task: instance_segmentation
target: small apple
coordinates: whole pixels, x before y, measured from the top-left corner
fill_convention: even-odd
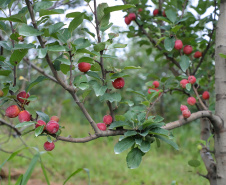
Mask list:
[[[90,70],[91,66],[91,64],[90,63],[82,62],[78,64],[78,69],[82,72],[86,72]]]
[[[115,79],[112,83],[113,87],[116,89],[120,89],[124,87],[125,83],[124,79],[120,77],[120,78]]]
[[[139,7],[138,12],[142,12],[143,10],[144,9],[140,8]]]
[[[190,109],[189,111],[188,109],[183,111],[182,110],[182,114],[184,118],[189,118],[191,115]]]
[[[112,116],[110,115],[106,115],[103,117],[103,121],[106,125],[110,125],[112,122]]]
[[[192,84],[193,84],[197,81],[196,80],[195,76],[189,76],[188,78],[188,82]]]
[[[25,122],[27,122],[31,120],[31,116],[29,112],[25,110],[21,111],[18,115],[18,118],[20,123]]]
[[[148,91],[149,95],[150,94],[153,92],[151,90],[157,91],[158,93],[159,89],[153,88],[149,88]],[[162,95],[161,94],[161,93],[160,91],[158,96]]]
[[[185,105],[181,105],[180,108],[181,111],[188,110],[188,107]]]
[[[186,88],[186,84],[188,84],[189,83],[187,79],[184,79],[180,81],[180,84],[182,88]]]
[[[49,119],[57,122],[59,122],[59,117],[57,116],[53,116]]]
[[[17,100],[22,104],[26,104],[27,105],[31,102],[24,99],[21,98],[29,98],[30,96],[30,94],[24,91],[21,91],[21,92],[17,94]]]
[[[107,127],[106,127],[105,123],[97,123],[97,126],[100,130],[105,131],[106,131]]]
[[[132,21],[136,19],[136,14],[134,13],[129,13],[128,18]]]
[[[196,103],[196,99],[194,97],[190,97],[187,99],[187,103],[190,105],[194,105]]]
[[[162,16],[166,17],[166,14],[164,10],[162,13]]]
[[[55,147],[55,145],[52,141],[51,143],[47,141],[47,142],[44,143],[44,149],[47,151],[52,151]]]
[[[5,116],[9,117],[10,118],[14,118],[18,116],[20,112],[20,110],[18,106],[16,105],[12,105],[8,107],[5,112]]]
[[[131,22],[131,21],[127,15],[125,18],[125,22],[128,26]]]
[[[156,8],[153,12],[154,17],[155,16],[159,14],[159,10],[157,9]]]
[[[55,121],[54,120],[50,120],[47,124],[46,126],[46,130],[51,134],[54,134],[58,132],[59,128],[59,124]]]
[[[159,83],[158,81],[153,81],[153,84],[155,88],[158,88],[160,84]]]
[[[190,45],[186,45],[183,49],[184,54],[189,55],[192,51],[192,46]]]
[[[194,55],[194,58],[200,58],[202,55],[203,54],[199,51],[196,51]]]
[[[42,120],[39,120],[38,120],[36,125],[35,123],[35,128],[39,127],[40,126],[44,125],[44,129],[42,130],[45,130],[46,126],[46,122]]]
[[[204,91],[202,95],[202,97],[204,100],[208,100],[210,96],[209,92],[208,91]]]
[[[177,50],[179,50],[183,48],[183,44],[181,40],[176,40],[175,43],[174,48]]]

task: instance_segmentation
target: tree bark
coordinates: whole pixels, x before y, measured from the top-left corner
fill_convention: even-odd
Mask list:
[[[215,107],[216,115],[220,116],[223,121],[223,123],[226,122],[226,113],[225,115],[226,109],[226,59],[219,56],[220,53],[226,54],[226,23],[225,25],[226,17],[226,0],[221,0],[220,7],[220,14],[219,19],[217,25],[216,33],[215,56],[215,87],[216,99],[216,103]],[[217,170],[217,184],[220,185],[225,185],[226,183],[226,129],[224,123],[223,126],[219,128],[214,128],[215,150],[215,154]]]

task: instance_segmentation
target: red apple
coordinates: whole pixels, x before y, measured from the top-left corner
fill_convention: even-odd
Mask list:
[[[127,15],[125,18],[125,22],[128,26],[131,22],[131,21]]]
[[[105,131],[106,131],[107,128],[105,124],[103,123],[97,123],[97,126],[100,130]]]
[[[199,51],[196,51],[194,55],[194,58],[200,58],[202,55],[203,54]]]
[[[189,55],[192,51],[192,46],[190,45],[186,45],[183,49],[184,54]]]
[[[125,83],[124,79],[122,78],[119,78],[115,79],[112,83],[113,87],[117,89],[120,89],[124,87]]]
[[[136,19],[136,14],[134,13],[129,13],[128,18],[132,21]]]
[[[106,125],[110,125],[112,123],[112,119],[111,115],[106,115],[103,117],[103,121]]]
[[[210,95],[208,91],[204,91],[202,95],[202,98],[205,100],[209,99]]]
[[[187,103],[190,105],[194,105],[196,103],[196,99],[194,97],[190,97],[187,99]]]
[[[176,40],[175,43],[174,48],[177,50],[179,50],[183,48],[183,44],[181,40]]]
[[[44,129],[42,130],[45,130],[46,126],[46,122],[42,120],[39,120],[38,120],[36,125],[35,123],[35,128],[39,127],[40,126],[44,125]]]
[[[30,94],[25,92],[26,91],[21,91],[21,92],[17,94],[17,99],[20,103],[28,105],[28,104],[31,102],[24,99],[21,98],[29,98],[30,96]]]
[[[9,117],[10,118],[14,118],[18,116],[20,112],[20,110],[18,106],[16,105],[12,105],[8,107],[5,112],[5,116]]]
[[[188,107],[185,105],[181,105],[180,108],[181,111],[188,110]]]
[[[192,84],[193,84],[197,81],[196,80],[195,76],[189,76],[188,78],[188,82]]]
[[[182,88],[186,88],[186,84],[188,84],[189,83],[187,79],[184,79],[180,81],[180,84]]]
[[[49,119],[57,122],[59,122],[59,117],[57,116],[53,116]]]
[[[191,115],[190,109],[189,111],[188,109],[183,111],[182,110],[182,114],[184,118],[189,118]]]
[[[27,122],[31,120],[31,116],[29,112],[25,110],[21,111],[18,115],[19,122],[23,123],[21,122]]]
[[[159,83],[158,81],[153,81],[153,84],[155,88],[158,88],[160,84]]]
[[[159,14],[159,10],[157,9],[156,8],[153,12],[154,17],[155,16]]]
[[[44,143],[44,149],[47,151],[51,151],[55,148],[55,144],[53,142],[51,143],[47,141],[47,142]]]
[[[144,9],[140,8],[139,7],[138,12],[142,12],[143,10]]]
[[[82,72],[86,72],[90,70],[91,66],[91,64],[90,63],[82,62],[78,64],[78,69]]]
[[[46,130],[51,134],[54,134],[58,132],[59,128],[59,124],[55,121],[54,120],[50,120],[47,124],[46,126]]]

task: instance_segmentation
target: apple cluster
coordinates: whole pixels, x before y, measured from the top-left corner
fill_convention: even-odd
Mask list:
[[[18,117],[18,119],[20,123],[32,121],[32,116],[24,107],[25,105],[29,105],[30,101],[26,100],[30,97],[30,94],[28,92],[22,91],[17,94],[17,99],[15,100],[17,103],[17,105],[12,105],[8,107],[5,111],[5,116],[9,117],[10,118],[14,118]],[[40,126],[44,125],[44,127],[43,131],[45,131],[50,134],[55,134],[58,132],[59,128],[59,118],[56,116],[52,116],[49,122],[46,125],[46,122],[42,120],[38,120],[36,124],[35,123],[35,128],[37,128]],[[48,142],[44,143],[44,149],[48,151],[49,151],[53,150],[55,146],[53,142]],[[1,95],[1,91],[0,93]],[[3,94],[2,95],[3,97]]]
[[[148,89],[148,93],[151,94],[152,93],[151,90],[153,90],[157,92],[160,90],[156,88],[160,87],[158,86],[161,84],[157,81],[153,81],[152,87]],[[161,93],[160,91],[158,97],[159,95],[160,97]]]
[[[129,13],[129,15],[125,17],[125,22],[128,26],[131,22],[132,20],[133,22],[136,18],[136,14],[134,13]]]
[[[100,130],[105,131],[107,130],[107,126],[108,126],[112,123],[112,119],[113,120],[111,115],[105,115],[103,118],[103,123],[97,123],[97,126]]]

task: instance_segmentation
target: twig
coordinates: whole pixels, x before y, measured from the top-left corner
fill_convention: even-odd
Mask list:
[[[17,134],[18,135],[20,136],[21,134],[21,132],[16,128],[12,125],[6,122],[5,120],[1,119],[0,120],[0,125],[5,125],[10,128],[14,130]]]
[[[208,110],[208,109],[203,102],[200,97],[198,93],[196,88],[195,88],[193,84],[192,87],[201,105],[204,110]]]

